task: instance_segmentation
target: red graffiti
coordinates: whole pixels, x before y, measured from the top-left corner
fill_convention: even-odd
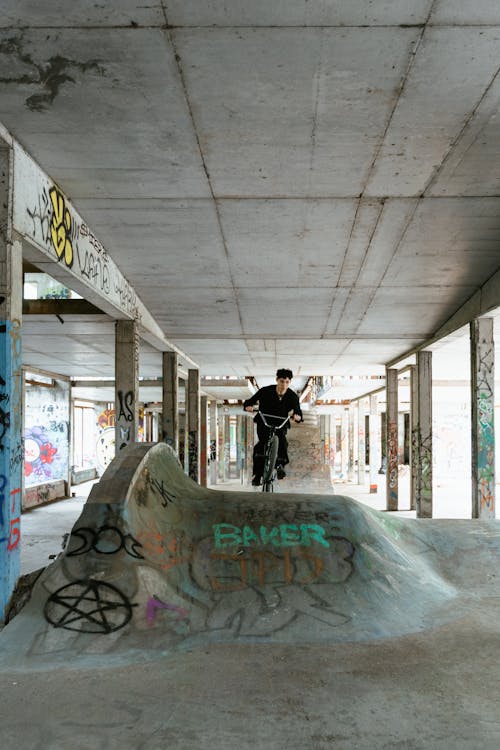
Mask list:
[[[17,547],[19,543],[20,539],[20,517],[10,520],[10,532],[7,549],[11,551]]]

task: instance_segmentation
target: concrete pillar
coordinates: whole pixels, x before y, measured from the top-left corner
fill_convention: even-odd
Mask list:
[[[185,474],[188,474],[188,457],[187,434],[186,424],[187,420],[186,411],[179,411],[179,460]]]
[[[378,399],[377,394],[370,395],[369,437],[370,489],[370,493],[376,494],[378,490],[378,472],[381,459],[381,444],[380,417],[378,413]]]
[[[329,463],[333,470],[335,463],[335,459],[337,447],[336,418],[333,412],[330,416],[330,448]]]
[[[433,513],[432,482],[432,351],[419,351],[416,358],[416,386],[415,403],[416,411],[415,440],[416,444],[415,451],[416,492],[415,501],[416,514],[418,518],[432,518]]]
[[[357,480],[359,485],[364,485],[365,481],[365,472],[366,466],[365,453],[366,447],[365,424],[365,407],[364,400],[360,400],[358,403],[358,478]]]
[[[178,455],[179,449],[179,428],[178,405],[178,356],[176,352],[164,352],[162,356],[162,372],[163,376],[162,393],[162,440],[172,447]]]
[[[225,430],[226,424],[223,411],[219,411],[218,428],[218,478],[220,482],[224,482],[225,476]]]
[[[349,418],[348,423],[348,479],[350,482],[354,482],[355,476],[355,437],[356,431],[355,408],[355,403],[350,403],[348,411]]]
[[[254,436],[254,425],[253,420],[249,417],[244,417],[246,428],[246,473],[247,483],[251,480],[253,473],[253,458]]]
[[[210,404],[210,484],[215,485],[217,481],[218,453],[217,426],[217,402],[211,399]]]
[[[206,487],[207,483],[208,455],[207,451],[208,443],[208,398],[205,396],[201,396],[200,401],[200,459],[199,463],[200,485]]]
[[[493,318],[481,318],[470,322],[471,358],[471,400],[472,418],[471,423],[472,445],[472,518],[495,519],[495,448],[494,415],[495,406],[494,397],[494,357]]]
[[[0,147],[0,622],[5,620],[10,599],[20,573],[20,528],[23,464],[22,405],[22,346],[21,335],[22,313],[22,244],[12,236],[11,218],[12,174],[11,151],[5,147]]]
[[[185,473],[188,474],[188,457],[187,434],[187,395],[188,391],[187,382],[184,378],[179,377],[179,396],[178,409],[179,431],[179,459]]]
[[[188,451],[188,473],[191,479],[198,483],[200,479],[199,467],[200,453],[200,378],[198,369],[188,369],[188,388],[186,409],[187,415]]]
[[[237,423],[236,431],[237,435],[237,452],[238,478],[242,484],[244,480],[244,475],[246,452],[246,423],[242,415],[238,415],[236,419]]]
[[[325,462],[326,448],[326,434],[325,427],[326,429],[325,419],[325,415],[320,415],[319,419],[320,441],[320,447],[321,459],[323,463]]]
[[[138,425],[139,386],[138,381],[139,359],[139,341],[138,330],[136,321],[124,320],[117,320],[115,326],[115,450],[116,454],[128,445],[137,441]]]
[[[328,465],[330,464],[330,454],[332,438],[331,432],[330,421],[330,415],[326,413],[325,418],[325,441],[323,459],[325,464]]]
[[[386,451],[387,459],[386,482],[386,510],[390,511],[394,511],[398,510],[398,373],[397,369],[387,368],[386,373],[387,417],[387,446]]]
[[[230,459],[231,437],[230,422],[230,418],[227,414],[224,418],[225,425],[224,426],[224,481],[228,481],[230,477]]]
[[[416,500],[418,492],[418,468],[419,464],[418,449],[419,440],[418,439],[418,386],[417,369],[415,365],[410,366],[410,398],[411,402],[410,409],[410,422],[411,430],[410,453],[410,510],[416,510]]]
[[[341,423],[341,471],[342,481],[345,482],[348,480],[349,463],[349,410],[345,407],[342,412]]]

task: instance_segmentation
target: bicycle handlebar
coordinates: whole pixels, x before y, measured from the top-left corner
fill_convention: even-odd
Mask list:
[[[257,409],[257,413],[261,416],[263,422],[266,427],[273,427],[277,430],[282,429],[286,423],[290,420],[290,414],[285,418],[279,415],[266,414]],[[272,424],[268,424],[265,417],[271,417],[269,418],[279,419],[283,420],[281,424],[277,425]]]

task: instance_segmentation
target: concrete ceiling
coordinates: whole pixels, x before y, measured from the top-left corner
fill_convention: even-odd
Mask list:
[[[280,366],[291,367],[297,375],[383,375],[385,364],[433,335],[500,267],[500,3],[496,0],[349,0],[233,0],[170,0],[149,5],[130,0],[119,2],[2,0],[0,11],[0,121],[63,189],[165,332],[166,337],[199,364],[202,376],[253,375],[262,383]],[[113,376],[114,356],[112,324],[96,317],[72,321],[25,320],[25,363],[77,377]],[[141,377],[160,375],[161,356],[146,344],[141,350]]]

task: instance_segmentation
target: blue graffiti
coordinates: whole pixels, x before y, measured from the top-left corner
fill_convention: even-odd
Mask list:
[[[0,475],[0,529],[4,524],[4,509],[5,497],[4,490],[7,484],[7,479],[4,475]]]

